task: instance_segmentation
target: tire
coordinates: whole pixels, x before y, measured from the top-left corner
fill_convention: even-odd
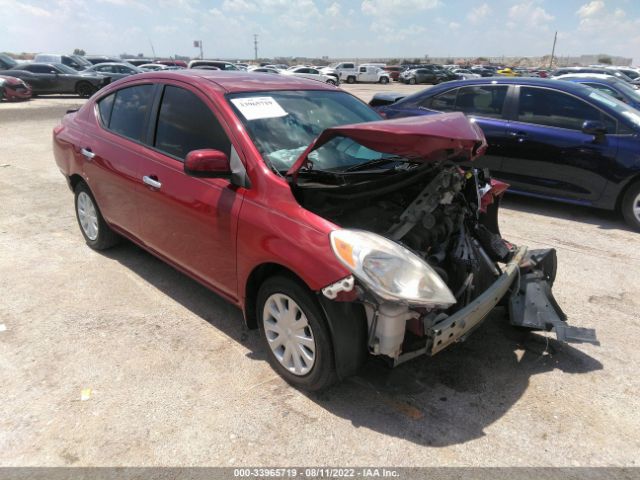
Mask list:
[[[410,78],[408,81],[409,84],[414,85],[416,84],[416,79],[414,78]]]
[[[330,79],[326,81],[326,83],[332,85],[336,86],[337,85],[336,81]]]
[[[337,381],[337,377],[330,333],[324,315],[309,290],[298,281],[288,277],[279,275],[268,278],[260,287],[257,296],[256,310],[257,320],[271,366],[290,384],[303,390],[314,391],[324,389]],[[302,341],[291,344],[301,337]],[[283,327],[288,330],[279,332]],[[284,340],[277,341],[282,336]],[[288,354],[291,348],[292,354]]]
[[[627,224],[635,230],[640,231],[640,181],[637,181],[627,189],[622,199],[621,206],[621,210]]]
[[[87,98],[91,97],[96,90],[94,86],[89,83],[90,82],[80,81],[76,86],[76,92],[79,96],[83,98]]]
[[[76,216],[80,230],[88,246],[95,250],[104,250],[114,246],[120,241],[120,236],[111,229],[105,221],[89,188],[84,182],[79,182],[74,189],[75,195],[75,201],[74,201]]]
[[[380,79],[380,83],[383,84],[387,84],[389,80],[388,79],[387,77],[383,77]]]
[[[352,84],[356,83],[355,82],[355,77],[351,76],[347,77],[347,83]]]

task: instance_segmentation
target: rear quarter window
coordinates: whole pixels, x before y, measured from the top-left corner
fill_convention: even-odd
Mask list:
[[[154,85],[141,85],[118,90],[115,94],[115,100],[113,105],[109,122],[109,129],[115,133],[122,135],[133,140],[142,142],[144,139],[145,128],[147,115],[150,108],[153,96]]]

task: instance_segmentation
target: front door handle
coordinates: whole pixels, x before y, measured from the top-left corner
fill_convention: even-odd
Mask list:
[[[95,156],[95,153],[92,152],[91,149],[87,148],[82,148],[81,150],[81,154],[87,158],[88,160],[92,160]]]
[[[143,176],[143,181],[145,184],[157,189],[161,189],[162,183],[156,179],[150,176]]]

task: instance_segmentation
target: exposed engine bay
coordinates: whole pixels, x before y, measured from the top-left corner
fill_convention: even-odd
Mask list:
[[[344,228],[373,232],[404,247],[428,264],[446,284],[456,301],[446,308],[393,301],[381,298],[352,277],[328,287],[322,291],[329,298],[363,302],[367,314],[370,353],[388,356],[395,365],[421,354],[434,354],[453,342],[463,340],[504,296],[508,300],[512,324],[536,330],[555,330],[560,340],[596,343],[594,330],[566,326],[566,317],[553,297],[551,287],[555,278],[556,259],[554,250],[526,251],[502,239],[497,225],[497,214],[499,199],[506,186],[490,179],[487,172],[469,168],[463,169],[458,162],[443,158],[439,161],[419,164],[405,164],[389,173],[355,174],[323,178],[321,174],[300,178],[293,191],[302,206]]]

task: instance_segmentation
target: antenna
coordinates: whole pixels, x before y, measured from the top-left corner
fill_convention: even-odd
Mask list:
[[[258,56],[258,35],[256,34],[254,34],[254,58],[257,62]]]

